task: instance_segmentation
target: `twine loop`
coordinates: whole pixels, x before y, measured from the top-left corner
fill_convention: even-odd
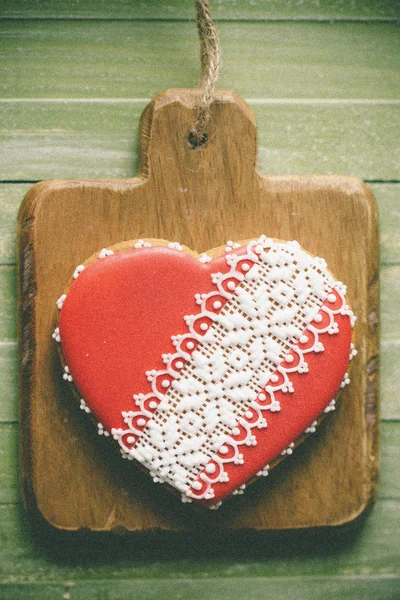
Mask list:
[[[221,59],[221,52],[218,37],[211,14],[209,4],[209,0],[195,0],[197,25],[200,41],[201,73],[201,78],[199,86],[202,90],[202,94],[197,109],[196,119],[194,128],[189,135],[189,141],[193,149],[205,144],[209,138],[206,130],[210,119],[210,108],[213,98],[216,84],[219,74]]]

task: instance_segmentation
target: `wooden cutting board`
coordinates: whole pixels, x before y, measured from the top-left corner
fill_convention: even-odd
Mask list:
[[[376,494],[378,467],[378,253],[377,212],[372,194],[360,179],[344,176],[261,176],[257,169],[256,123],[249,106],[232,91],[219,90],[214,99],[207,144],[193,151],[187,137],[194,122],[198,90],[169,90],[155,98],[141,116],[139,175],[135,179],[45,181],[34,186],[24,200],[19,215],[19,293],[21,486],[26,507],[59,529],[120,530],[186,530],[198,527],[227,530],[249,528],[257,530],[333,526],[352,521],[364,511]],[[311,253],[324,257],[337,278],[348,284],[348,299],[358,319],[356,329],[358,355],[353,361],[350,386],[342,394],[339,407],[292,456],[239,497],[230,500],[217,512],[182,503],[128,461],[122,461],[118,449],[108,440],[98,436],[94,426],[78,406],[63,378],[56,345],[51,337],[56,315],[56,301],[77,265],[102,248],[124,240],[140,238],[161,238],[178,241],[200,253],[231,240],[254,238],[263,233],[274,238],[297,241]]]

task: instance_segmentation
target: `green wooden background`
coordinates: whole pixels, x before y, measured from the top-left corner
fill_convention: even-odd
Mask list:
[[[102,537],[59,540],[49,533],[35,531],[25,518],[20,501],[17,477],[17,380],[15,234],[16,215],[21,199],[34,181],[51,178],[130,177],[136,172],[138,119],[149,98],[168,87],[194,87],[198,77],[198,47],[191,0],[1,0],[0,5],[1,46],[0,109],[0,531],[1,598],[68,598],[106,599],[213,598],[284,599],[295,594],[300,599],[400,599],[400,407],[397,388],[400,375],[400,158],[399,146],[400,88],[400,4],[398,0],[213,0],[223,51],[222,87],[230,87],[250,101],[258,120],[261,170],[265,173],[349,173],[368,181],[378,202],[381,219],[382,340],[382,464],[380,493],[373,511],[357,531],[339,531],[302,535],[246,536],[241,540],[230,538],[223,548],[217,540],[197,538]]]

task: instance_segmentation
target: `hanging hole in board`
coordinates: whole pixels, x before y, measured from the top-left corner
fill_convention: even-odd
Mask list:
[[[192,149],[196,149],[204,145],[205,145],[208,140],[208,135],[207,133],[203,133],[199,136],[195,131],[191,131],[189,134],[188,138],[190,145]]]

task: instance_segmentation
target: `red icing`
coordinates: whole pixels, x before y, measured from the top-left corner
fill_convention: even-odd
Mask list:
[[[90,264],[79,276],[69,291],[60,314],[60,333],[65,359],[77,388],[91,410],[108,431],[114,428],[125,428],[121,413],[133,409],[132,395],[136,393],[149,394],[152,390],[145,371],[165,369],[162,354],[176,352],[170,336],[187,332],[184,316],[198,313],[194,295],[217,290],[209,275],[217,271],[225,273],[230,270],[223,255],[205,264],[183,252],[163,247],[154,247],[124,251]],[[257,446],[241,446],[240,451],[244,456],[244,465],[225,464],[225,470],[229,476],[229,483],[217,483],[212,486],[216,496],[205,504],[213,504],[247,481],[302,433],[307,426],[321,413],[338,390],[348,362],[351,333],[349,316],[334,315],[340,330],[337,335],[321,334],[320,338],[325,347],[324,352],[306,354],[309,373],[291,373],[290,377],[296,393],[275,393],[283,409],[278,413],[267,412],[268,428],[259,430],[253,429],[257,439]]]
[[[153,390],[146,376],[146,371],[164,369],[162,354],[175,352],[170,336],[186,332],[184,316],[197,313],[198,309],[194,297],[196,293],[207,293],[215,288],[211,281],[210,274],[217,271],[226,273],[229,269],[224,256],[219,257],[208,263],[201,263],[186,253],[164,247],[157,247],[124,251],[90,264],[79,276],[69,291],[60,314],[60,333],[64,356],[78,390],[95,415],[108,431],[115,427],[124,427],[121,412],[132,409],[134,392],[147,394]]]

